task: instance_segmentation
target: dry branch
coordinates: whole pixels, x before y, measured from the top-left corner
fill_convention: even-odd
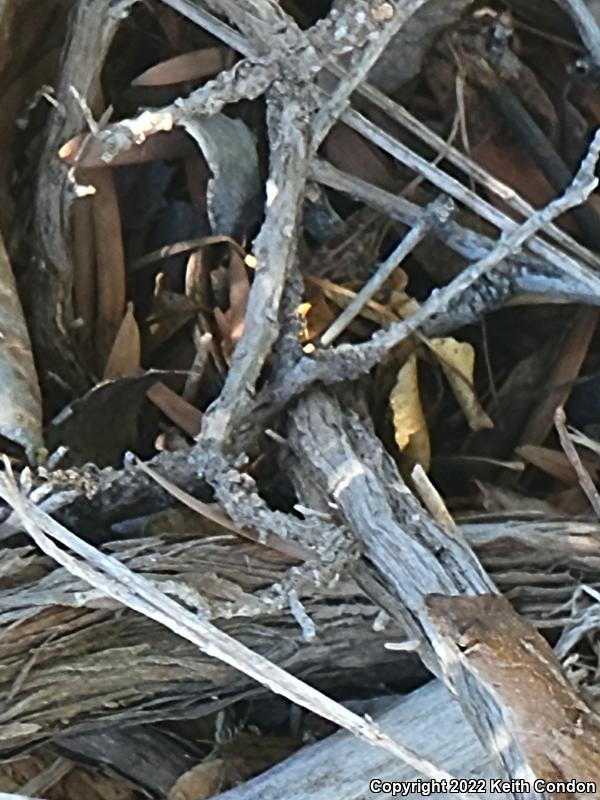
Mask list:
[[[305,356],[286,377],[280,389],[271,388],[270,400],[280,406],[318,380],[329,384],[345,380],[354,379],[373,368],[383,357],[433,317],[442,314],[472,286],[504,262],[507,257],[514,256],[534,235],[567,210],[584,202],[598,184],[598,179],[593,176],[600,149],[600,132],[597,132],[589,151],[571,185],[562,195],[517,227],[511,221],[511,227],[500,238],[493,249],[482,258],[468,267],[443,288],[434,290],[424,304],[405,321],[392,324],[387,330],[376,333],[369,341],[358,345],[342,345],[330,352],[318,353],[311,359]],[[565,261],[560,268],[567,272],[571,269]],[[577,265],[577,274],[582,271]]]
[[[377,750],[342,732],[320,742],[304,748],[279,765],[248,782],[218,796],[218,800],[278,800],[284,796],[289,800],[362,800],[369,788],[370,781],[375,778],[384,781],[413,781],[420,777],[413,771],[403,767]],[[462,776],[477,777],[484,775],[496,777],[480,744],[470,729],[456,701],[440,682],[435,681],[403,698],[377,718],[379,724],[393,735],[401,732],[415,749],[432,757],[436,754],[443,758],[445,767]],[[486,791],[479,796],[484,800],[509,800],[505,793],[490,793]],[[438,792],[431,795],[435,800],[450,800],[453,794],[446,792]],[[410,800],[421,800],[423,793],[412,790],[405,796]]]
[[[67,384],[80,393],[89,388],[89,377],[73,352],[70,328],[74,318],[72,303],[73,272],[70,211],[75,197],[72,171],[60,160],[59,151],[63,144],[79,133],[85,121],[84,106],[93,107],[97,98],[100,74],[106,54],[121,21],[136,0],[92,0],[88,3],[78,3],[71,14],[63,52],[59,81],[56,91],[57,106],[51,111],[37,182],[35,209],[36,252],[46,268],[39,271],[32,299],[32,334],[34,349],[39,358],[48,359],[53,369]]]
[[[25,529],[42,551],[62,565],[74,576],[82,579],[108,596],[151,619],[199,647],[203,652],[242,672],[273,691],[350,731],[367,742],[383,749],[428,777],[439,780],[451,780],[452,776],[411,751],[387,735],[374,724],[352,712],[221,631],[200,614],[191,611],[155,587],[152,582],[130,570],[114,557],[105,555],[73,534],[39,509],[21,494],[12,476],[2,475],[0,479],[0,496],[11,505],[19,516]],[[5,459],[5,469],[10,470],[9,462]]]
[[[291,420],[290,441],[301,463],[306,465],[302,484],[325,487],[343,520],[363,545],[366,557],[376,569],[379,586],[359,568],[356,575],[366,577],[365,589],[380,602],[387,611],[401,620],[411,638],[420,642],[419,652],[425,662],[455,693],[467,717],[491,756],[511,778],[545,778],[528,737],[523,737],[518,723],[507,725],[513,704],[512,691],[495,692],[493,679],[453,656],[440,621],[441,615],[432,616],[427,595],[486,595],[497,591],[462,536],[442,528],[423,511],[400,477],[392,461],[358,414],[343,412],[338,402],[323,392],[315,392],[299,401]],[[585,761],[586,752],[575,748],[562,764],[562,774],[571,778],[576,773],[580,758]],[[563,687],[568,685],[556,662],[546,658],[549,673],[560,675]],[[500,666],[505,655],[509,675],[511,654],[506,643],[505,651],[497,653]],[[536,736],[535,722],[530,714],[526,728],[534,742]],[[573,719],[565,737],[575,738],[579,723]],[[511,797],[538,796],[515,787]],[[558,712],[569,716],[568,707],[557,700]],[[521,621],[520,636],[534,631]],[[592,714],[587,708],[591,731],[596,730]],[[541,720],[539,733],[546,729]]]
[[[460,528],[445,530],[423,511],[360,413],[343,411],[339,400],[311,385],[347,381],[367,372],[423,325],[457,325],[459,303],[473,317],[529,285],[573,297],[600,293],[596,259],[552,225],[557,216],[585,201],[598,182],[593,174],[600,148],[599,134],[572,185],[562,196],[518,225],[446,172],[422,158],[347,105],[378,56],[425,0],[396,4],[356,0],[304,33],[274,0],[206,0],[205,7],[239,27],[244,36],[190,0],[164,1],[242,53],[242,61],[184,99],[105,128],[94,139],[95,155],[107,162],[143,145],[150,135],[178,126],[189,131],[196,116],[212,116],[232,102],[266,96],[270,171],[266,187],[265,219],[254,246],[257,263],[243,328],[222,393],[206,414],[196,447],[188,453],[159,458],[160,469],[176,467],[170,478],[192,490],[212,488],[234,522],[256,530],[254,545],[227,538],[236,556],[209,573],[204,558],[215,542],[144,540],[97,549],[75,536],[31,501],[39,500],[62,520],[92,517],[106,539],[105,522],[165,500],[140,470],[63,476],[63,493],[52,493],[62,478],[56,475],[26,498],[8,478],[0,480],[0,494],[15,511],[0,533],[10,537],[23,526],[41,550],[65,569],[55,569],[18,543],[8,553],[21,579],[4,590],[0,657],[9,705],[0,711],[0,751],[9,752],[56,734],[64,725],[71,733],[109,720],[127,722],[206,713],[258,690],[250,679],[325,717],[435,779],[450,775],[291,674],[336,669],[382,665],[381,637],[369,628],[380,606],[402,622],[403,633],[418,641],[422,660],[453,689],[485,747],[511,778],[547,771],[521,730],[520,706],[494,684],[498,672],[461,649],[460,635],[443,627],[454,606],[446,597],[437,608],[425,595],[485,595],[499,603],[494,583],[515,590],[519,601],[538,622],[549,625],[557,596],[568,600],[574,586],[573,564],[583,573],[598,566],[558,535],[539,537],[541,527],[528,531],[529,541],[517,555],[504,538],[485,542],[487,573]],[[345,345],[311,359],[300,354],[291,317],[303,290],[297,255],[308,178],[368,198],[413,228],[398,253],[404,256],[427,231],[475,261],[443,289],[435,291],[417,313],[358,346]],[[58,371],[74,388],[88,379],[73,361],[69,345],[72,284],[69,223],[72,171],[58,160],[58,147],[80,131],[85,103],[93,104],[103,60],[119,20],[135,0],[78,4],[65,51],[57,108],[53,114],[39,184],[36,221],[43,257],[54,280],[35,313],[38,346],[59,336],[62,364]],[[446,219],[429,219],[426,211],[341,174],[314,160],[316,150],[337,118],[503,232],[497,244]],[[290,441],[286,458],[297,484],[304,518],[270,509],[242,464],[263,419],[300,393],[305,393],[289,417]],[[538,680],[564,690],[558,721],[568,738],[574,732],[569,712],[582,709],[555,662],[536,639],[545,666]],[[501,666],[510,668],[515,652],[532,633],[507,607],[492,637],[509,617],[516,635],[503,644]],[[316,80],[329,62],[354,50],[348,68],[329,95]],[[283,554],[310,548],[323,563],[294,565],[259,544],[277,541]],[[567,752],[562,774],[593,764],[595,754]],[[449,148],[449,159],[485,184],[489,177]],[[548,564],[560,565],[550,599],[539,590]],[[273,354],[277,359],[263,397],[256,398],[257,387]],[[371,92],[371,97],[393,117],[402,111]],[[357,297],[358,306],[382,279],[383,272]],[[509,202],[523,214],[531,209],[513,194]],[[588,543],[600,564],[600,555],[592,527]],[[182,558],[197,558],[196,571],[182,568]],[[535,731],[536,719],[529,713],[524,722]],[[596,722],[586,729],[597,739]],[[338,319],[340,329],[352,312]]]
[[[5,554],[6,575],[0,583],[1,626],[0,659],[3,695],[13,692],[11,723],[36,727],[10,739],[7,718],[2,719],[2,752],[62,733],[75,735],[97,729],[98,725],[141,722],[206,714],[258,691],[247,679],[237,678],[231,669],[203,656],[195,647],[157,624],[129,612],[118,612],[118,606],[50,562],[32,547],[15,546]],[[324,690],[337,683],[364,685],[365,676],[415,674],[415,656],[386,652],[384,641],[402,641],[406,632],[391,622],[379,634],[372,628],[380,607],[358,587],[351,562],[342,570],[335,585],[296,574],[291,563],[270,549],[240,539],[217,528],[177,516],[153,523],[152,530],[140,535],[133,526],[102,548],[173,596],[203,609],[215,624],[285,668],[301,676],[307,674]],[[543,626],[562,627],[570,621],[569,600],[580,583],[595,583],[600,563],[599,524],[565,520],[500,522],[493,520],[466,524],[461,529],[498,586],[506,592],[521,613]],[[276,587],[286,583],[294,588],[318,632],[317,640],[306,642],[290,611],[287,596]],[[137,475],[133,467],[105,488],[114,505],[116,486],[126,495],[128,482]],[[16,689],[11,688],[34,652],[35,656]],[[77,504],[64,507],[74,522]],[[98,514],[106,516],[107,506],[97,501]],[[60,493],[48,498],[60,501]],[[60,633],[48,641],[53,630]]]

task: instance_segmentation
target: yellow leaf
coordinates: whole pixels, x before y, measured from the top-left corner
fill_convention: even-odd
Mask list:
[[[134,314],[133,303],[129,302],[118,331],[102,376],[106,380],[135,375],[139,371],[141,354],[140,333]]]
[[[396,382],[390,395],[390,404],[393,414],[393,420],[396,442],[400,450],[412,464],[420,463],[424,469],[428,471],[430,460],[430,443],[428,430],[420,399],[416,354],[412,354],[399,370]]]
[[[474,348],[469,343],[459,342],[453,337],[426,340],[425,344],[433,351],[439,360],[441,367],[466,418],[471,429],[475,431],[494,427],[493,422],[481,406],[477,397],[474,386],[474,375],[475,353]]]

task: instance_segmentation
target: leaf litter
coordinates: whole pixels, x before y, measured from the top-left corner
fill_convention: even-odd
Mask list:
[[[391,678],[382,642],[367,648],[383,600],[357,578],[362,563],[351,513],[338,506],[329,468],[338,447],[360,454],[378,486],[405,486],[418,495],[448,537],[457,530],[519,613],[569,644],[560,651],[571,680],[598,696],[595,597],[577,587],[598,582],[597,526],[600,422],[598,195],[588,176],[571,184],[598,126],[597,65],[600,19],[579,14],[576,3],[491,3],[484,9],[465,1],[415,0],[404,8],[381,0],[189,3],[177,1],[69,3],[68,29],[9,0],[0,3],[0,28],[10,45],[0,59],[3,101],[14,117],[0,126],[0,224],[0,447],[17,473],[20,491],[77,528],[95,510],[90,542],[108,550],[119,542],[118,525],[134,531],[130,545],[150,554],[172,547],[166,595],[189,608],[216,608],[214,621],[286,669],[296,669],[284,642],[305,655],[299,672],[346,702],[381,690],[395,695],[420,679],[417,656],[407,657],[402,675]],[[184,673],[152,663],[169,652],[165,617],[148,628],[129,594],[122,627],[93,644],[103,671],[125,651],[140,695],[129,695],[114,669],[114,700],[95,708],[96,672],[54,719],[31,689],[56,677],[43,649],[71,635],[58,661],[85,671],[86,638],[101,625],[96,594],[69,585],[69,562],[40,561],[19,529],[19,503],[9,491],[0,522],[7,563],[20,564],[14,576],[0,572],[0,608],[22,609],[1,625],[36,640],[35,650],[0,650],[0,664],[20,665],[11,679],[15,727],[0,718],[0,756],[22,748],[32,771],[0,767],[0,788],[68,797],[101,795],[210,796],[257,773],[323,732],[309,715],[298,722],[290,704],[255,703],[256,685],[212,670],[193,647],[184,661],[205,689],[193,702]],[[161,778],[100,778],[102,726],[141,726],[148,748],[172,736],[173,750]],[[324,407],[319,423],[330,426],[308,458],[299,420],[311,402]],[[356,640],[349,683],[335,663],[335,614]],[[86,730],[92,757],[70,750],[60,770],[51,759],[63,736]],[[190,536],[160,512],[178,502],[198,513],[197,532]],[[548,553],[535,532],[559,520],[565,541]],[[583,553],[572,544],[582,517],[595,530]],[[431,641],[418,651],[433,673],[443,657]],[[495,532],[486,549],[467,538],[477,524]],[[247,585],[235,608],[218,606],[235,582]],[[518,546],[502,549],[507,530],[530,524]],[[329,697],[319,713],[355,726]],[[567,189],[574,198],[554,213],[551,201]],[[184,564],[195,546],[204,549],[190,572]],[[78,611],[68,619],[61,610],[68,595]],[[41,599],[19,601],[37,581]],[[419,618],[406,595],[393,601]],[[272,734],[289,738],[277,754]],[[149,581],[157,572],[150,559],[143,568]],[[124,751],[141,747],[132,735]]]

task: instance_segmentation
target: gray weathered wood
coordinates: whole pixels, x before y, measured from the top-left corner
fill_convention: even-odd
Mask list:
[[[413,770],[345,733],[338,733],[318,743],[306,747],[277,766],[248,782],[218,796],[215,800],[336,800],[358,800],[380,796],[369,792],[369,781],[374,778],[389,781],[415,780],[419,777]],[[465,719],[458,704],[440,682],[434,681],[397,702],[376,720],[384,730],[415,750],[436,762],[458,777],[498,776],[490,766],[484,751]],[[481,795],[482,800],[505,800],[506,795],[486,793]],[[436,800],[449,800],[457,795],[436,792],[430,796]],[[423,793],[412,792],[405,796],[412,800],[423,800]]]

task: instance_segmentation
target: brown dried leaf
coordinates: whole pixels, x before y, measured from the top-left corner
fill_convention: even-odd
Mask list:
[[[387,190],[395,192],[398,188],[398,182],[395,176],[393,162],[377,148],[360,135],[343,123],[338,123],[332,129],[323,145],[324,155],[335,167]]]
[[[211,47],[182,54],[164,61],[148,69],[132,81],[132,86],[164,86],[189,81],[195,82],[211,78],[226,67],[229,53],[229,49],[225,47]]]
[[[138,468],[168,492],[171,496],[196,513],[209,520],[243,537],[263,546],[269,547],[284,555],[301,561],[310,560],[314,557],[314,553],[303,545],[287,539],[283,539],[274,533],[260,533],[252,529],[238,527],[218,504],[209,504],[200,500],[179,487],[157,472],[147,464],[136,458],[135,462]]]
[[[556,194],[552,186],[542,172],[532,161],[528,154],[517,146],[495,138],[489,138],[478,143],[470,149],[470,155],[475,161],[492,175],[500,179],[536,207],[541,207],[547,204]],[[511,215],[510,206],[496,195],[492,195],[491,200],[495,205]],[[577,228],[568,215],[560,219],[560,224],[572,232],[576,232]]]
[[[516,449],[516,454],[530,464],[535,466],[547,474],[570,486],[578,485],[578,478],[574,469],[563,452],[550,448],[531,445],[524,445]],[[596,477],[599,469],[598,459],[590,456],[580,458],[591,476]]]
[[[157,382],[147,390],[147,396],[152,402],[159,409],[175,424],[192,437],[196,436],[201,430],[202,413],[162,382]]]
[[[32,354],[30,340],[10,262],[2,239],[0,236],[0,385],[1,389],[0,416],[0,435],[22,446],[31,460],[35,460],[37,451],[43,448],[41,399],[37,376]]]
[[[250,283],[243,258],[236,251],[231,250],[230,254],[229,269],[230,335],[231,350],[234,349],[243,332],[248,300],[250,289]]]
[[[224,312],[216,305],[213,311],[215,321],[223,342],[223,350],[226,351],[226,345],[229,340],[231,328],[228,312]]]
[[[113,172],[108,168],[95,170],[93,182],[95,190],[93,197],[93,208],[97,271],[97,323],[95,333],[96,356],[99,373],[103,371],[112,349],[123,318],[126,300],[126,287],[125,260],[121,222]]]

